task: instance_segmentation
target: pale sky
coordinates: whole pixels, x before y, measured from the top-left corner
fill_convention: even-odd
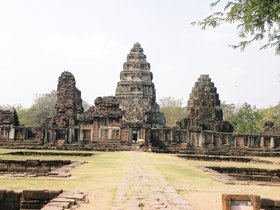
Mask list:
[[[239,104],[247,102],[260,108],[278,104],[280,97],[280,56],[276,56],[273,49],[259,51],[260,44],[251,45],[244,53],[227,46],[236,43],[238,39],[234,26],[227,25],[213,30],[201,31],[198,27],[194,27],[189,23],[205,17],[212,12],[209,5],[213,0],[194,1],[184,0],[75,0],[0,0],[0,7],[0,95],[0,104],[31,106],[36,94],[48,93],[56,88],[59,75],[65,70],[72,72],[76,79],[77,86],[82,92],[82,98],[93,105],[95,97],[101,96],[114,95],[120,72],[127,55],[135,42],[140,42],[143,48],[154,75],[154,81],[157,93],[157,99],[170,96],[177,99],[182,99],[186,102],[193,86],[200,74],[209,74],[218,90],[221,100],[231,103]]]

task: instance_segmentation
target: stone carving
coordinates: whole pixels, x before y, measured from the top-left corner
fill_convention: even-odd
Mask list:
[[[135,122],[139,122],[154,125],[152,126],[161,125],[165,125],[165,119],[163,114],[159,112],[159,107],[156,101],[156,92],[154,84],[152,80],[154,75],[150,71],[150,64],[146,60],[146,56],[143,52],[143,49],[139,43],[135,43],[129,54],[127,56],[127,61],[123,65],[123,70],[120,74],[120,80],[117,85],[116,92],[116,96],[120,101],[120,108],[125,111],[124,117],[123,118],[126,123]]]
[[[145,119],[146,114],[145,105],[143,105],[139,99],[136,99],[128,103],[127,108],[123,117],[124,121],[129,122],[143,122]]]
[[[55,106],[56,110],[56,115],[54,118],[54,122],[57,126],[61,126],[63,127],[71,125],[76,125],[77,123],[77,116],[83,113],[83,109],[81,95],[81,91],[80,91],[76,88],[76,84],[75,79],[72,73],[65,71],[61,74],[61,75],[58,80],[57,93],[57,102]]]
[[[210,130],[228,132],[232,132],[233,130],[232,126],[227,122],[223,120],[223,112],[220,106],[219,94],[217,93],[217,89],[211,81],[209,75],[201,75],[198,79],[193,88],[187,105],[186,113],[186,117],[183,123],[185,128],[194,129]]]

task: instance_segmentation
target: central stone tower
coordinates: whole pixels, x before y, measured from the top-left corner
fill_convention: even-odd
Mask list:
[[[143,49],[139,43],[135,43],[129,54],[127,56],[127,61],[123,65],[123,70],[120,74],[120,80],[117,85],[116,92],[116,96],[120,102],[120,107],[124,112],[123,119],[125,123],[149,124],[154,127],[161,125],[165,125],[165,119],[163,114],[159,110],[159,106],[156,102],[156,92],[154,84],[152,81],[154,76],[150,70],[150,64],[146,60],[146,56],[143,52]]]

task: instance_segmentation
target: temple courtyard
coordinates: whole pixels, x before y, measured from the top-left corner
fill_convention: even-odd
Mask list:
[[[59,190],[80,191],[87,194],[86,198],[79,202],[79,209],[85,210],[92,209],[173,209],[217,210],[222,209],[222,194],[254,194],[266,198],[278,200],[280,192],[279,181],[271,182],[248,180],[233,180],[225,175],[215,173],[207,167],[228,167],[245,169],[252,168],[273,170],[279,168],[280,160],[276,157],[255,157],[249,161],[235,159],[223,161],[217,161],[209,159],[211,161],[195,160],[179,157],[173,154],[167,154],[151,153],[139,151],[121,152],[86,152],[74,151],[18,150],[0,149],[1,168],[5,162],[10,163],[9,167],[15,167],[9,172],[1,173],[0,178],[0,185],[2,189],[8,189],[16,191],[29,190]],[[17,161],[22,162],[26,160],[34,165],[35,160],[40,160],[42,164],[48,161],[51,165],[54,160],[66,162],[70,160],[70,163],[76,167],[70,167],[67,172],[56,169],[60,173],[50,172],[48,176],[37,173],[36,175],[24,174],[15,171]]]

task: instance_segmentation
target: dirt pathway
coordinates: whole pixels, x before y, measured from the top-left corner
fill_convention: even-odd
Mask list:
[[[127,166],[125,173],[118,188],[112,209],[113,210],[130,209],[128,210],[137,209],[141,209],[145,210],[152,209],[176,209],[193,210],[193,208],[182,198],[178,195],[176,191],[152,165],[147,157],[146,158],[142,152],[133,152],[129,153],[130,161]]]

